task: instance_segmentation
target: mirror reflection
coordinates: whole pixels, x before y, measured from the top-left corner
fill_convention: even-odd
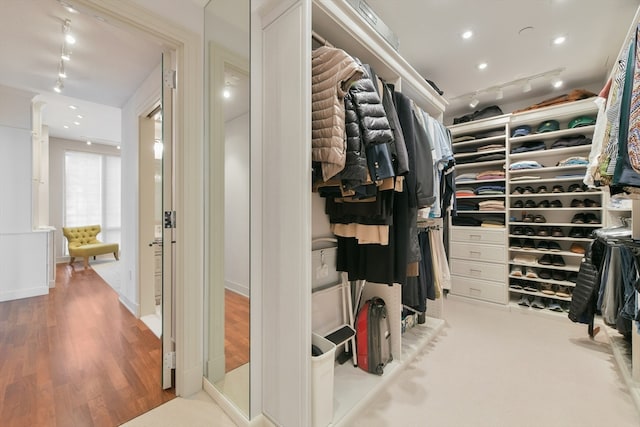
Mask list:
[[[205,8],[205,22],[207,94],[207,116],[205,132],[208,136],[209,162],[216,156],[224,155],[225,162],[224,175],[210,170],[209,187],[209,213],[207,217],[210,230],[216,230],[220,224],[219,214],[223,212],[224,218],[224,261],[220,262],[220,258],[215,249],[209,250],[208,295],[207,303],[208,319],[206,378],[249,418],[249,320],[250,270],[249,266],[250,240],[249,230],[250,196],[249,39],[249,0],[211,0]],[[220,235],[210,232],[209,239],[220,239]],[[224,210],[218,207],[220,200],[224,200]],[[224,197],[220,196],[219,188],[223,188]]]

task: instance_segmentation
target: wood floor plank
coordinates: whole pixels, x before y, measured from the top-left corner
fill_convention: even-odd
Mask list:
[[[0,424],[14,427],[101,426],[117,426],[175,397],[174,392],[161,390],[161,344],[151,331],[119,302],[117,294],[91,269],[74,268],[62,263],[57,266],[56,286],[49,295],[0,303]]]
[[[250,356],[250,320],[250,305],[249,298],[229,290],[225,290],[225,367],[226,373],[249,362]]]

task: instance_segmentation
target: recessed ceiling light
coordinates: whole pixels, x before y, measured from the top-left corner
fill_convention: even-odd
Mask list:
[[[116,148],[119,150],[121,149],[121,146],[119,145],[118,144]]]
[[[553,44],[558,45],[562,44],[566,41],[566,37],[564,36],[559,36],[555,38],[554,37]]]
[[[465,30],[461,35],[462,38],[464,39],[468,39],[472,37],[473,36],[473,32],[470,30]]]
[[[532,86],[530,81],[526,81],[525,85],[524,85],[522,90],[526,93],[526,92],[530,92],[532,90]]]
[[[59,77],[57,80],[55,85],[53,89],[56,93],[61,93],[64,86],[61,78]]]
[[[479,70],[483,70],[487,68],[488,64],[486,62],[482,62],[478,64],[477,67]]]
[[[78,107],[74,105],[69,105],[69,108],[73,110],[76,110]]]
[[[76,121],[72,122],[75,123],[73,124],[77,126],[80,125],[80,122]]]
[[[82,119],[84,117],[81,115],[77,115],[78,120],[79,119]]]
[[[69,129],[69,126],[67,125],[63,125],[64,130],[65,129]]]
[[[471,100],[469,104],[470,108],[474,108],[479,104],[479,100],[475,95]]]
[[[89,139],[86,143],[87,145],[91,145],[92,143]]]

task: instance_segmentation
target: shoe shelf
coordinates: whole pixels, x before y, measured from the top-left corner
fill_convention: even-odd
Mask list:
[[[564,206],[560,208],[555,207],[541,208],[528,208],[522,207],[524,208],[512,207],[509,209],[512,211],[547,211],[551,210],[558,211],[577,211],[575,210],[584,211],[601,211],[601,208],[594,208],[574,207]]]
[[[569,237],[540,236],[530,236],[518,234],[509,234],[510,239],[511,238],[526,239],[547,240],[563,241],[572,242],[590,242],[594,239],[587,238]],[[520,248],[514,248],[510,247],[511,250],[516,249]]]
[[[569,256],[578,257],[582,258],[584,255],[573,252],[567,251],[547,251],[535,249],[529,249],[509,247],[509,250],[513,252],[518,252],[530,254],[538,254],[543,255],[548,254],[552,255]]]
[[[514,265],[527,267],[538,268],[543,268],[557,270],[573,272],[579,272],[579,266],[559,266],[544,264],[534,263],[530,264],[526,263],[521,263],[510,260],[508,265]]]
[[[576,285],[576,283],[569,281],[561,281],[553,279],[545,279],[537,277],[535,278],[525,276],[521,276],[509,275],[509,279],[524,280],[541,283],[548,283],[557,285],[570,287],[574,288]],[[510,288],[510,290],[514,288]]]
[[[571,197],[577,199],[583,198],[598,197],[601,193],[601,191],[585,191],[581,192],[552,192],[540,193],[510,194],[511,197],[516,198],[537,198],[547,198],[549,199],[559,197]],[[537,181],[531,181],[530,183],[536,184],[543,181],[539,180]],[[511,182],[510,185],[521,186],[513,182]],[[552,180],[552,182],[562,182],[559,180]],[[567,181],[575,181],[575,179],[564,180]]]
[[[520,226],[536,226],[569,227],[582,227],[601,228],[603,225],[600,223],[593,224],[575,223],[551,222],[546,222],[542,223],[538,222],[510,222],[509,225]]]
[[[521,186],[524,184],[554,183],[578,182],[582,180],[580,178],[572,177],[539,177],[541,178],[531,179],[515,180],[511,179],[509,183],[514,187]],[[572,192],[567,194],[586,193],[598,193],[602,191],[596,190],[591,189],[585,192]],[[543,169],[529,169],[530,174],[526,175],[536,175],[535,172]],[[560,193],[537,193],[546,195],[551,194],[562,194]],[[519,171],[509,171],[513,174],[515,172],[521,172]],[[531,195],[530,193],[525,195]],[[515,196],[519,194],[515,194]]]
[[[510,287],[509,286],[509,291],[514,293],[527,295],[558,300],[562,301],[569,302],[571,301],[571,297],[563,297],[556,295],[551,295],[540,292],[534,292],[522,289],[517,289]]]

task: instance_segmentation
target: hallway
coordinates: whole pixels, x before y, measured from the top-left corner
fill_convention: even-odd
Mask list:
[[[131,314],[118,300],[118,296],[92,269],[84,270],[76,264],[73,268],[65,264],[58,264],[55,288],[50,290],[50,295],[0,303],[0,416],[3,424],[13,426],[116,426],[174,398],[174,392],[161,390],[161,343],[148,328]]]

